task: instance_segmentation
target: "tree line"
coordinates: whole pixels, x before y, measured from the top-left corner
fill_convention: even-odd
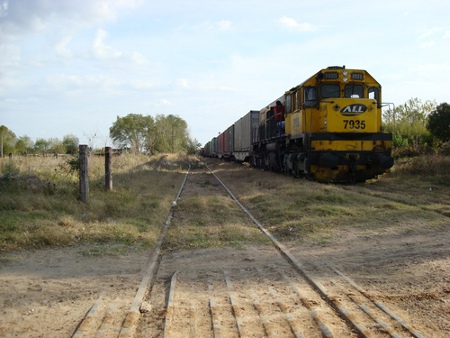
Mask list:
[[[151,154],[158,153],[174,153],[185,152],[189,154],[194,154],[200,149],[200,144],[197,140],[190,137],[187,124],[184,120],[177,116],[173,115],[163,116],[165,115],[158,115],[154,118],[151,116],[145,116],[138,114],[130,114],[124,117],[118,117],[110,129],[110,137],[118,148],[123,149],[128,149],[134,153],[147,153]]]
[[[417,98],[412,98],[405,103],[396,107],[392,106],[383,112],[383,130],[386,132],[391,132],[393,136],[393,147],[398,150],[415,149],[426,147],[431,148],[440,148],[445,145],[450,141],[450,105],[447,103],[442,103],[438,105],[434,102],[429,101],[423,102]]]
[[[74,154],[78,152],[79,139],[75,135],[69,134],[64,136],[63,140],[56,138],[38,138],[34,143],[31,138],[25,135],[25,136],[16,137],[15,133],[2,124],[0,127],[0,157],[6,156],[9,154],[21,155],[36,154]]]
[[[159,115],[155,117],[136,114],[130,114],[123,117],[118,117],[109,130],[109,135],[116,148],[136,153],[149,153],[147,154],[185,152],[191,154],[197,153],[201,145],[197,140],[190,138],[187,123],[176,115]],[[437,104],[430,101],[423,102],[415,97],[401,105],[391,107],[383,112],[383,131],[393,133],[393,146],[397,152],[406,149],[425,147],[434,148],[439,148],[450,142],[450,105],[446,103]],[[0,130],[0,157],[6,156],[10,153],[19,155],[36,154],[74,154],[78,152],[79,139],[74,134],[68,134],[61,140],[54,138],[45,139],[39,137],[34,143],[29,136],[16,137],[15,133],[2,124]]]
[[[177,153],[182,152],[193,154],[199,150],[200,144],[196,139],[192,139],[189,135],[187,123],[179,117],[174,115],[158,115],[154,118],[150,116],[145,116],[138,114],[130,114],[124,117],[117,116],[116,120],[110,128],[110,137],[115,147],[122,150],[126,150],[133,153],[145,153],[149,154],[164,153]],[[0,158],[11,154],[19,155],[38,154],[74,154],[78,153],[79,141],[78,137],[72,134],[65,135],[62,140],[55,138],[39,138],[34,141],[28,136],[23,136],[17,137],[14,132],[2,124],[0,127]],[[97,149],[90,149],[94,151]]]

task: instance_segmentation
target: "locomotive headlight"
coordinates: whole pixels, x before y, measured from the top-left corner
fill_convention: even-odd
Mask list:
[[[348,80],[347,76],[346,78],[345,76],[343,79],[343,82],[347,82]]]
[[[341,73],[346,77],[348,74],[347,70],[345,70]]]

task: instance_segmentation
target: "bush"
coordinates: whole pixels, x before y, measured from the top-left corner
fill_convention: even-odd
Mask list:
[[[428,155],[409,157],[405,157],[397,161],[395,172],[410,175],[419,175],[425,177],[449,177],[450,157],[435,154],[437,155]]]
[[[392,157],[396,159],[401,158],[405,158],[416,157],[426,155],[431,155],[435,154],[435,151],[431,147],[424,145],[409,145],[405,147],[397,147],[393,149],[392,153]]]

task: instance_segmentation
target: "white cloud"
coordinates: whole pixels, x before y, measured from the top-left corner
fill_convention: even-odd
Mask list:
[[[435,41],[424,41],[420,43],[420,46],[423,48],[430,48],[436,45]]]
[[[137,52],[133,52],[130,54],[130,58],[133,63],[140,65],[148,65],[149,62],[148,61],[143,54]]]
[[[12,67],[18,66],[20,62],[21,58],[21,51],[19,46],[11,44],[0,44],[0,71],[1,73],[1,69],[9,69]]]
[[[191,88],[191,84],[190,83],[187,79],[183,78],[176,80],[177,86],[178,87],[186,89],[190,89]]]
[[[84,76],[72,75],[58,75],[47,77],[47,83],[55,88],[62,90],[65,88],[71,88],[76,87],[85,88],[90,91],[92,88],[109,87],[116,87],[120,85],[120,81],[113,77],[103,76],[98,76],[88,75]]]
[[[0,17],[3,17],[7,15],[8,11],[8,0],[7,2],[6,0],[1,3],[0,4]]]
[[[121,56],[123,54],[119,51],[115,50],[111,47],[107,46],[104,42],[104,40],[107,36],[107,32],[106,31],[102,29],[98,29],[93,43],[93,50],[94,54],[97,58],[102,59],[117,58]]]
[[[115,19],[118,15],[120,13],[124,10],[134,9],[141,5],[144,2],[141,0],[98,0],[94,1],[90,0],[82,0],[89,9],[90,6],[90,13],[99,18],[105,20],[111,20]],[[81,6],[77,5],[77,9]]]
[[[224,32],[229,31],[233,29],[233,25],[231,21],[227,20],[222,20],[218,21],[205,21],[191,25],[181,25],[178,29],[179,32],[183,32],[184,34],[188,33],[197,32],[213,34],[217,32]]]
[[[429,37],[435,35],[438,31],[439,33],[440,29],[436,27],[432,27],[432,28],[422,30],[418,37],[421,40]]]
[[[220,28],[218,29],[223,31],[230,30],[232,28],[232,24],[231,22],[226,20],[222,20],[217,23],[217,27]]]
[[[56,54],[65,58],[71,58],[73,54],[67,47],[67,46],[70,42],[72,39],[72,37],[70,36],[65,36],[60,42],[56,44],[54,49],[55,49]]]
[[[213,91],[217,92],[222,91],[231,91],[235,88],[228,87],[225,83],[227,80],[226,76],[220,75],[220,80],[217,80],[214,76],[202,74],[197,74],[195,79],[193,80],[185,78],[181,78],[176,80],[176,86],[179,88],[184,89],[206,91]]]
[[[147,81],[135,80],[133,81],[132,82],[132,86],[137,89],[149,89],[153,88],[157,86],[155,83]]]
[[[172,106],[173,104],[170,100],[166,99],[162,99],[158,102],[157,106]]]
[[[0,5],[0,41],[7,37],[11,38],[23,34],[32,34],[52,29],[55,25],[63,26],[65,30],[75,27],[97,25],[107,22],[115,21],[119,15],[139,7],[145,1],[141,0],[64,0],[3,0]]]
[[[431,28],[425,29],[421,31],[421,32],[418,36],[419,43],[422,48],[428,48],[436,46],[439,43],[435,42],[442,39],[447,39],[445,38],[450,36],[449,32],[443,32],[442,28],[437,27],[433,27]]]
[[[315,27],[312,25],[308,23],[300,23],[296,20],[292,18],[284,16],[285,17],[281,17],[278,21],[281,25],[290,29],[293,30],[304,32],[314,31]]]
[[[71,0],[4,0],[0,7],[0,12],[7,16],[9,20],[17,25],[24,24],[34,18],[45,21],[60,18],[65,18],[97,23],[116,19],[118,15],[124,11],[134,9],[140,6],[144,2],[141,0],[80,0],[75,1]]]
[[[135,51],[129,52],[123,52],[120,50],[106,44],[105,41],[109,36],[107,32],[103,29],[98,29],[95,35],[94,39],[92,43],[92,53],[94,57],[100,60],[112,60],[114,59],[119,61],[126,62],[127,67],[131,63],[139,66],[146,66],[150,63],[145,56],[141,53]]]

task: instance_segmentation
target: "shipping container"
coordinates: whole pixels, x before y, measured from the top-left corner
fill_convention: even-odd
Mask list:
[[[224,157],[225,149],[225,137],[226,132],[222,132],[224,133],[219,134],[217,138],[217,157],[221,159]]]
[[[259,126],[259,111],[251,111],[245,115],[234,124],[234,146],[233,155],[236,160],[241,162],[248,161],[252,151],[252,143],[253,131],[255,127]]]
[[[228,128],[224,133],[225,134],[224,139],[224,153],[226,158],[231,158],[233,154],[234,146],[234,124]]]

